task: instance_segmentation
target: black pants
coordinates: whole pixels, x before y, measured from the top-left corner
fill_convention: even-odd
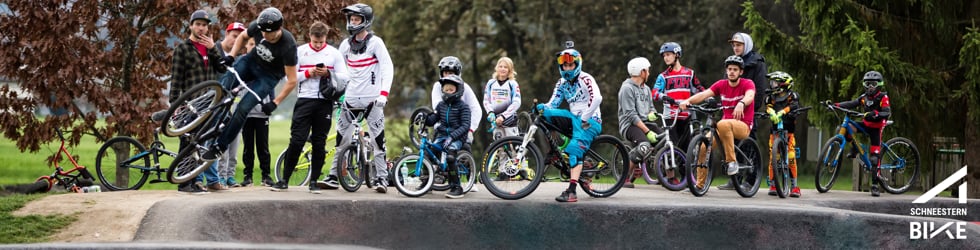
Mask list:
[[[286,151],[285,166],[283,172],[283,181],[288,181],[298,161],[298,158],[302,151],[308,137],[312,145],[311,174],[311,181],[318,180],[324,163],[326,150],[325,150],[327,134],[331,125],[331,114],[333,110],[333,103],[324,99],[299,98],[296,102],[293,113],[291,128],[291,135],[290,142]]]
[[[261,173],[263,179],[270,178],[270,162],[269,139],[269,118],[253,118],[251,117],[246,119],[243,129],[242,134],[244,146],[243,158],[244,166],[244,174],[245,178],[250,180],[253,175],[254,160],[257,154],[259,161],[259,166]]]

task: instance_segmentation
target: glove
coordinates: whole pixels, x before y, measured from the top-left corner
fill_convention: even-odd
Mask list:
[[[436,113],[429,113],[425,118],[425,125],[427,126],[431,126],[438,122],[438,118]]]
[[[878,119],[878,115],[872,112],[866,112],[868,113],[864,113],[864,120],[876,120]]]
[[[495,113],[492,112],[488,114],[487,118],[488,122],[492,123],[491,124],[495,123],[496,117]]]
[[[651,130],[646,133],[646,135],[647,139],[652,143],[656,143],[657,141],[657,134],[653,131]]]
[[[275,102],[271,101],[263,104],[262,103],[261,111],[267,115],[271,115],[272,112],[277,108],[277,104]]]
[[[823,100],[825,101],[821,102],[821,104],[827,105],[830,106],[834,104],[829,100]]]
[[[448,139],[447,137],[447,139],[443,141],[442,146],[442,147],[444,150],[448,149],[452,141],[452,139]]]
[[[673,105],[675,105],[677,104],[676,100],[675,100],[669,96],[666,96],[666,95],[660,98],[663,100],[663,101]]]
[[[537,103],[536,108],[539,112],[543,112],[545,110],[546,106],[543,104],[538,104]]]
[[[376,106],[383,107],[386,105],[388,99],[387,96],[381,95],[376,99]]]
[[[777,124],[781,122],[782,121],[781,116],[782,116],[781,111],[780,113],[770,114],[770,120],[771,120],[773,124]]]
[[[655,112],[650,112],[647,116],[647,121],[656,121],[656,119],[658,119],[657,113]]]
[[[224,66],[230,67],[233,65],[235,58],[229,55],[225,55],[221,60],[221,64],[226,65]]]

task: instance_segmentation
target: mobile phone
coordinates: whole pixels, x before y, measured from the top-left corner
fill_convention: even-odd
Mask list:
[[[315,67],[319,68],[323,68],[325,66],[324,63],[319,63],[315,65],[317,66]]]

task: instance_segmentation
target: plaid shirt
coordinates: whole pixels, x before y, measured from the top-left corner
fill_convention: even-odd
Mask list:
[[[192,87],[198,83],[209,80],[218,80],[219,76],[226,71],[221,62],[224,53],[218,49],[220,45],[216,43],[214,47],[207,50],[208,65],[204,65],[204,60],[191,40],[188,39],[176,46],[173,57],[171,85],[169,98],[169,102],[173,103],[183,92]]]

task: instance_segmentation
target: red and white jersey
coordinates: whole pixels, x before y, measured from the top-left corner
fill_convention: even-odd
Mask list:
[[[346,84],[350,77],[347,67],[339,50],[336,49],[328,44],[319,50],[314,49],[310,44],[304,44],[297,47],[298,69],[297,78],[297,98],[317,98],[322,99],[319,89],[320,76],[311,76],[309,71],[315,70],[316,64],[323,63],[326,69],[329,71],[335,85]]]
[[[347,98],[358,98],[384,96],[388,96],[392,84],[394,73],[393,64],[387,49],[382,39],[372,34],[367,41],[367,46],[363,53],[356,54],[351,51],[349,37],[343,40],[339,46],[339,50],[342,54],[351,76],[347,86],[345,94]]]

